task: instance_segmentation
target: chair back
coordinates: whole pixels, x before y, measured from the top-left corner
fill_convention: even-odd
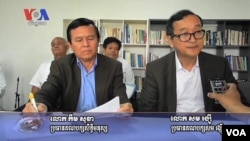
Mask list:
[[[239,88],[245,98],[246,98],[248,104],[249,103],[250,105],[250,82],[248,81],[244,82],[242,82],[238,83]]]

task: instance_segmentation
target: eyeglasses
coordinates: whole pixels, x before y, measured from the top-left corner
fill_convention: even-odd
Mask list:
[[[185,42],[189,41],[191,39],[191,35],[193,35],[195,39],[202,39],[203,38],[205,34],[205,30],[201,30],[197,31],[193,33],[188,33],[178,34],[174,34],[170,37],[174,38],[172,37],[177,37],[181,40],[179,41]]]

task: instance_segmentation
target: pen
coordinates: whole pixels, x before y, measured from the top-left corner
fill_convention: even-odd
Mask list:
[[[31,92],[29,95],[29,98],[33,106],[36,111],[37,113],[38,111],[38,110],[34,96],[33,92],[32,94]]]

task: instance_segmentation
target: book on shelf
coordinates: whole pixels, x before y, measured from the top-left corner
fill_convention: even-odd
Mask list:
[[[247,31],[242,31],[229,29],[225,29],[223,33],[223,31],[213,31],[213,32],[209,30],[206,31],[204,37],[204,45],[215,45],[220,46],[224,45],[229,46],[243,46],[247,45]]]
[[[239,56],[229,55],[225,55],[226,60],[227,59],[231,69],[233,70],[231,71],[248,71],[248,65],[247,67],[248,61],[248,60],[246,56]]]
[[[143,29],[139,29],[141,28],[134,27],[128,24],[125,24],[124,27],[124,43],[131,44],[145,44],[147,40],[146,40],[147,38],[147,34],[146,34],[147,32]]]
[[[145,63],[144,59],[145,61],[144,55],[136,53],[132,53],[129,51],[125,51],[124,49],[123,55],[125,60],[129,61],[127,62],[132,66],[130,67],[137,68],[141,68],[145,67]]]
[[[101,38],[101,42],[102,42],[108,37],[115,37],[121,41],[122,41],[122,35],[123,33],[121,29],[117,27],[108,28],[108,27],[101,26],[100,28]]]
[[[166,32],[165,30],[160,30],[162,31],[156,30],[158,31],[151,30],[150,33],[150,44],[157,45],[168,45],[167,37]]]

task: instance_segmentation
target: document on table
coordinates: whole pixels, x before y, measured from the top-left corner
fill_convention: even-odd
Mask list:
[[[131,114],[127,113],[124,113],[118,112],[118,110],[120,107],[120,103],[119,96],[116,96],[116,97],[109,101],[95,108],[84,112],[78,113],[74,113],[74,115],[82,116],[87,115],[88,115],[88,116],[92,114],[95,118],[99,118],[114,117],[127,117]]]
[[[116,96],[116,97],[109,101],[105,103],[104,104],[97,107],[93,109],[86,111],[87,112],[91,112],[95,113],[104,112],[108,113],[109,112],[117,112],[120,107],[120,103],[119,96]]]

